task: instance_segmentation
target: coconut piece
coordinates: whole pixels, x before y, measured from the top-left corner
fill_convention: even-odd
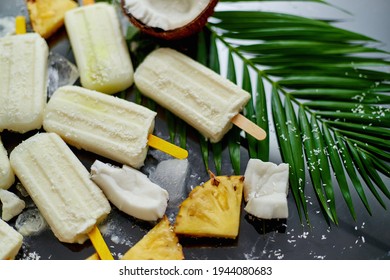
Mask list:
[[[274,193],[260,196],[251,198],[245,206],[244,210],[254,216],[263,219],[284,219],[288,217],[288,205],[286,195],[283,193],[278,193]]]
[[[150,181],[146,175],[137,170],[127,166],[120,168],[96,160],[91,167],[91,178],[103,191],[109,200],[111,202],[120,210],[130,215],[142,220],[153,221],[157,220],[163,216],[167,207],[167,203],[169,196],[168,192]]]
[[[247,166],[244,176],[245,177],[244,188],[244,198],[247,203],[244,209],[245,211],[254,216],[263,219],[279,219],[288,217],[288,205],[287,201],[289,173],[289,165],[284,163],[277,165],[271,162],[264,162],[259,159],[250,159]]]
[[[0,200],[3,206],[2,207],[2,217],[1,217],[4,221],[8,221],[10,220],[21,213],[25,207],[25,202],[22,200],[15,194],[9,191],[2,189],[0,189]]]
[[[123,11],[128,17],[132,24],[139,28],[143,32],[152,36],[166,40],[182,39],[200,31],[207,22],[208,17],[213,13],[218,0],[146,0],[142,1],[134,0],[121,0]]]

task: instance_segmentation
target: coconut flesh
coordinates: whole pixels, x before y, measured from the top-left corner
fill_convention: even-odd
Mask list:
[[[165,39],[175,39],[188,36],[198,31],[204,26],[207,21],[207,19],[212,13],[217,2],[217,0],[141,0],[122,0],[122,6],[125,13],[133,24],[138,27],[143,31],[151,35]]]

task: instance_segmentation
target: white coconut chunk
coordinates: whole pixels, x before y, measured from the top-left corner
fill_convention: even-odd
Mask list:
[[[97,160],[94,163],[91,168],[91,179],[101,188],[108,199],[120,210],[136,218],[148,221],[154,221],[160,218],[162,218],[166,210],[169,196],[167,191],[156,184],[152,183],[145,174],[133,168],[126,166],[119,168],[101,162]]]
[[[137,0],[124,0],[124,7],[128,13],[139,20],[144,24],[150,27],[158,28],[167,31],[182,27],[192,22],[201,12],[205,10],[211,0],[200,0],[196,1],[192,0],[145,0],[141,1]]]
[[[284,163],[277,165],[271,162],[264,162],[259,159],[250,159],[245,172],[244,191],[244,198],[247,203],[245,210],[254,216],[264,219],[274,219],[287,218],[288,214],[287,193],[288,195],[289,165]]]
[[[2,203],[2,218],[5,222],[10,220],[21,213],[25,207],[25,202],[22,200],[15,194],[9,191],[2,189],[0,189],[0,200]]]
[[[263,219],[282,219],[288,217],[288,205],[286,195],[283,193],[272,193],[274,194],[265,195],[251,198],[248,202],[244,210],[256,217]]]
[[[246,202],[252,197],[256,197],[262,195],[267,195],[275,193],[284,193],[286,196],[288,192],[289,165],[284,163],[277,165],[271,162],[264,162],[259,159],[250,159],[247,166],[244,176],[245,177],[244,186],[244,195]]]

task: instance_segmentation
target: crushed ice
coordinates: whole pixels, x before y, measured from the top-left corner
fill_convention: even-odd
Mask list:
[[[79,77],[79,72],[76,66],[71,62],[63,56],[59,54],[50,52],[48,59],[48,79],[47,94],[49,99],[55,91],[60,87],[67,85],[72,85],[76,82]]]
[[[181,202],[185,193],[185,185],[188,172],[189,168],[188,159],[181,160],[177,159],[168,159],[160,162],[157,166],[155,170],[150,174],[149,179],[153,182],[157,184],[161,187],[168,191],[169,195],[169,199],[168,206],[173,207],[178,206]]]
[[[0,18],[0,38],[5,36],[12,35],[15,33],[15,17],[7,16],[5,17]]]
[[[37,234],[48,227],[46,222],[42,216],[37,208],[31,208],[21,213],[18,217],[15,224],[15,228],[16,228],[18,232],[24,236],[28,236]]]

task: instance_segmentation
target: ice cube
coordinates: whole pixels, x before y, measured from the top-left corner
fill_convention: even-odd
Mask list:
[[[27,236],[37,234],[46,228],[47,228],[47,224],[45,220],[37,208],[31,208],[33,209],[29,209],[26,211],[21,213],[18,217],[15,224],[15,228],[19,231],[18,232],[24,236]]]
[[[149,179],[153,182],[157,184],[168,191],[169,195],[168,207],[175,207],[179,205],[183,199],[183,197],[185,194],[185,188],[186,180],[189,168],[189,164],[187,159],[182,160],[176,159],[168,159],[160,162],[157,166],[155,170],[150,174]]]
[[[15,32],[15,17],[7,16],[5,17],[0,18],[0,38],[5,36],[14,34]]]
[[[55,91],[60,87],[67,85],[72,85],[76,82],[79,77],[79,72],[77,67],[71,62],[63,56],[57,53],[50,52],[48,59],[48,81],[47,94],[49,99]]]

